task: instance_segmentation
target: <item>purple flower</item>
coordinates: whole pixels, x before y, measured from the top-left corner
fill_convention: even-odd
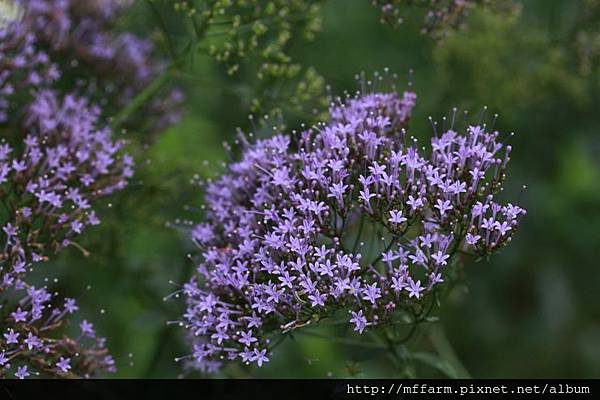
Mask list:
[[[444,282],[441,273],[437,273],[437,274],[432,272],[429,276],[429,286],[432,287],[437,284]]]
[[[78,309],[77,305],[75,300],[71,298],[66,298],[65,300],[64,307],[66,311],[70,314],[71,314],[77,311]]]
[[[323,307],[325,306],[326,296],[325,294],[321,294],[317,289],[313,293],[308,296],[309,300],[311,301],[311,305],[312,307],[316,307],[318,306]]]
[[[467,244],[471,245],[475,245],[481,238],[481,236],[477,235],[472,235],[471,233],[467,233],[466,236],[466,240]]]
[[[71,369],[71,367],[70,363],[71,359],[69,358],[60,357],[59,361],[56,364],[56,366],[60,372],[64,374],[68,373]]]
[[[498,132],[488,132],[482,127],[471,127],[462,133],[450,129],[431,139],[431,152],[406,137],[405,129],[416,97],[408,91],[402,95],[395,93],[371,93],[338,101],[329,108],[329,122],[296,134],[293,145],[289,136],[279,135],[252,143],[242,135],[240,159],[230,164],[223,175],[205,186],[206,213],[204,221],[192,230],[191,235],[200,252],[196,275],[185,286],[187,307],[180,323],[187,329],[194,352],[192,366],[204,371],[216,368],[226,359],[262,365],[270,348],[270,338],[308,325],[341,309],[349,311],[355,331],[361,334],[368,327],[392,320],[396,309],[415,305],[442,283],[447,270],[453,267],[455,251],[477,243],[474,252],[486,255],[507,244],[524,212],[514,206],[503,206],[493,200],[507,165],[497,154],[504,145],[497,142]],[[376,231],[382,246],[366,247]],[[481,227],[483,218],[492,220],[488,230]]]
[[[497,221],[495,221],[493,217],[491,217],[487,219],[483,219],[481,226],[481,228],[482,228],[489,231],[493,230],[495,228]]]
[[[397,211],[394,210],[390,211],[390,217],[388,221],[393,224],[402,224],[402,223],[407,221],[407,218],[403,217],[402,211]]]
[[[405,280],[404,276],[401,277],[391,276],[392,282],[391,286],[394,291],[394,292],[398,293],[402,291],[406,286]]]
[[[24,340],[23,341],[27,346],[28,350],[32,350],[41,346],[41,342],[38,337],[37,337],[30,332],[29,331],[28,337]]]
[[[438,199],[436,202],[435,208],[439,210],[440,216],[443,218],[445,214],[448,210],[452,209],[451,202],[448,200],[444,200]]]
[[[360,334],[363,332],[367,325],[367,321],[363,314],[363,313],[362,309],[357,312],[351,312],[353,318],[349,321],[355,325],[355,329],[354,330]]]
[[[416,283],[410,276],[408,279],[408,285],[406,288],[409,294],[409,297],[414,297],[418,299],[422,296],[421,292],[425,290],[425,287],[421,287],[421,283],[419,279]]]
[[[94,337],[95,335],[93,324],[87,321],[88,320],[83,320],[79,325],[82,335],[90,337]]]
[[[27,312],[22,310],[19,306],[17,309],[17,310],[11,313],[11,317],[13,318],[15,322],[22,322],[26,320]]]
[[[363,299],[369,301],[373,304],[376,304],[378,298],[381,298],[381,289],[377,287],[377,283],[373,283],[372,285],[366,285],[366,286],[363,290]]]
[[[269,359],[266,355],[267,351],[266,349],[260,350],[256,349],[255,348],[253,358],[252,356],[253,361],[255,361],[260,368],[264,362],[268,362],[270,360]]]
[[[282,276],[278,277],[278,278],[281,282],[281,284],[289,288],[293,288],[293,282],[296,278],[296,277],[289,275],[291,274],[287,271],[284,271]]]
[[[81,77],[82,81],[92,78],[105,87],[117,86],[120,90],[105,90],[103,94],[116,107],[124,106],[146,87],[164,70],[164,64],[153,57],[153,47],[152,43],[129,32],[121,32],[112,26],[121,13],[126,12],[125,2],[113,1],[94,1],[83,5],[77,0],[17,0],[24,3],[27,10],[21,18],[10,26],[20,35],[27,36],[29,44],[47,48],[50,54],[37,53],[33,56],[25,56],[26,64],[32,65],[32,58],[37,63],[44,65],[56,56],[58,58],[67,55],[85,71]],[[182,94],[178,89],[159,98],[152,100],[146,108],[145,118],[150,114],[154,121],[154,129],[159,130],[179,120],[179,106],[182,101]],[[60,78],[61,72],[56,66],[48,66],[49,71],[41,71],[35,70],[29,74],[28,82],[36,86],[45,82],[49,77],[53,80]]]
[[[9,329],[7,333],[3,334],[6,339],[6,343],[9,344],[18,344],[17,338],[18,338],[20,334],[12,329]]]
[[[217,344],[219,344],[219,345],[223,343],[223,341],[229,339],[229,337],[224,329],[218,329],[215,333],[211,335],[211,339],[215,339]]]
[[[56,376],[58,372],[35,366],[48,365],[77,353],[78,360],[74,373],[80,377],[91,377],[95,372],[112,370],[103,339],[70,338],[56,331],[66,324],[65,316],[78,310],[73,299],[66,299],[63,310],[55,305],[62,303],[47,287],[35,288],[25,281],[33,266],[74,243],[74,238],[88,227],[99,222],[92,208],[98,199],[123,188],[132,171],[131,159],[122,154],[123,141],[113,139],[102,110],[85,97],[91,92],[85,88],[89,73],[80,78],[72,75],[62,81],[62,72],[58,65],[72,65],[84,52],[77,52],[76,46],[86,46],[90,26],[71,14],[86,11],[96,13],[87,7],[71,7],[70,1],[20,0],[27,9],[23,17],[0,25],[0,125],[8,140],[0,139],[0,192],[12,199],[2,210],[0,242],[4,248],[0,263],[0,299],[5,316],[0,322],[4,332],[0,340],[0,348],[5,349],[2,364],[7,368],[6,354],[10,354],[11,363],[16,369],[16,377],[23,378],[31,375]],[[96,2],[96,10],[110,8],[109,2]],[[108,93],[98,92],[99,97],[108,99]],[[80,82],[73,86],[70,82],[76,80]]]
[[[511,228],[510,224],[506,221],[504,221],[501,223],[497,221],[496,221],[494,225],[495,227],[499,232],[501,236],[505,236],[507,232],[511,230]]]
[[[451,255],[445,254],[441,251],[439,251],[432,254],[431,257],[436,263],[437,264],[442,266],[447,265],[447,260],[451,257],[449,256]]]
[[[412,210],[415,211],[416,211],[422,207],[423,205],[424,204],[422,199],[418,197],[413,197],[413,195],[409,195],[408,198],[407,204],[410,205]]]
[[[478,8],[485,9],[489,12],[494,12],[504,15],[510,15],[516,8],[514,3],[510,0],[496,0],[491,2],[474,0],[446,0],[442,1],[416,0],[408,2],[401,0],[373,0],[372,4],[377,8],[380,14],[380,20],[384,23],[396,27],[404,23],[406,17],[418,13],[414,11],[422,11],[423,16],[420,25],[420,32],[429,36],[438,41],[442,41],[450,35],[453,31],[458,30],[466,24],[467,18],[473,10]]]
[[[239,342],[247,346],[251,346],[253,342],[254,343],[258,340],[252,336],[252,331],[250,330],[247,332],[241,332]]]
[[[9,238],[16,236],[18,231],[16,227],[12,226],[11,223],[7,223],[3,228],[3,230]]]
[[[26,366],[19,366],[21,367],[17,367],[17,371],[15,372],[15,376],[19,379],[24,379],[29,376],[30,376],[30,373],[28,371],[28,367]]]

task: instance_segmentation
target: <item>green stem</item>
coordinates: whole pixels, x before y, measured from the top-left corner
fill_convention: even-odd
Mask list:
[[[169,80],[171,71],[168,69],[159,76],[147,86],[125,107],[116,115],[114,117],[111,126],[114,131],[118,130],[121,126],[131,115],[137,111],[159,91]]]

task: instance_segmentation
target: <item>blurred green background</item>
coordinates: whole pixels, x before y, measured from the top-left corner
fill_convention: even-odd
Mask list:
[[[406,373],[419,377],[466,376],[485,378],[504,377],[600,377],[600,75],[593,52],[583,53],[575,44],[583,29],[600,32],[600,16],[587,10],[600,8],[595,1],[551,0],[524,0],[520,14],[510,16],[477,12],[468,18],[468,27],[439,44],[418,33],[419,20],[408,18],[405,24],[396,29],[380,24],[377,11],[365,0],[334,0],[323,3],[323,29],[313,42],[295,42],[290,51],[294,58],[322,73],[334,93],[356,90],[355,73],[379,71],[386,67],[399,74],[400,87],[413,69],[413,86],[419,98],[411,126],[412,134],[426,139],[432,132],[427,117],[442,118],[455,106],[477,115],[487,105],[489,114],[498,113],[497,129],[507,133],[514,130],[512,163],[505,196],[529,210],[513,243],[489,262],[467,263],[464,283],[454,288],[435,314],[441,321],[423,326],[407,346],[415,353],[408,357]],[[197,58],[192,72],[177,77],[174,83],[186,90],[185,116],[179,124],[167,130],[139,161],[137,176],[129,188],[104,204],[102,226],[89,231],[80,244],[92,252],[88,258],[72,248],[53,261],[64,294],[77,297],[85,316],[95,321],[98,331],[106,337],[119,367],[117,377],[178,377],[183,372],[173,358],[188,354],[182,329],[165,321],[176,321],[184,306],[179,299],[162,300],[189,277],[194,267],[186,255],[194,249],[176,222],[187,219],[200,220],[201,192],[189,183],[194,174],[210,177],[227,157],[221,143],[232,140],[237,126],[250,130],[244,78],[230,77],[209,58]],[[270,363],[260,369],[231,366],[224,370],[221,377],[394,377],[400,373],[377,350],[353,346],[315,336],[300,335],[277,348]],[[128,23],[140,32],[153,32],[155,24],[143,3],[130,10]],[[330,334],[328,326],[320,334]]]

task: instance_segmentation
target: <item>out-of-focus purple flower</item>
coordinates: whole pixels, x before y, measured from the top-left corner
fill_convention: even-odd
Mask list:
[[[70,79],[77,75],[77,87],[85,83],[85,91],[99,100],[103,101],[107,110],[102,110],[105,114],[109,111],[114,112],[127,104],[165,70],[165,63],[155,57],[153,44],[149,40],[119,29],[115,25],[118,17],[126,11],[132,1],[108,0],[93,0],[89,1],[69,0],[15,0],[22,10],[22,17],[13,23],[11,28],[20,36],[26,36],[29,41],[49,52],[35,62],[51,62],[55,64],[53,74],[56,79],[60,74],[59,69],[69,74]],[[181,90],[175,90],[152,99],[144,110],[144,128],[141,127],[136,115],[130,116],[129,125],[141,129],[157,132],[178,121],[183,97]],[[32,83],[43,82],[47,77],[37,72],[30,75],[29,79]],[[99,87],[103,88],[99,96],[92,92]],[[32,63],[25,56],[20,63]]]
[[[430,35],[435,39],[440,40],[446,37],[454,30],[464,27],[467,17],[476,7],[485,8],[499,13],[508,14],[515,11],[516,5],[513,0],[413,0],[409,1],[401,0],[372,0],[372,4],[380,9],[381,21],[392,26],[397,26],[403,23],[405,17],[415,14],[415,11],[422,11],[423,17],[421,27],[421,33]]]
[[[26,271],[25,266],[65,247],[88,226],[98,223],[91,205],[98,199],[123,188],[133,173],[131,159],[120,153],[123,143],[112,139],[110,130],[99,126],[98,117],[99,111],[84,99],[71,96],[59,99],[53,91],[43,89],[29,107],[24,129],[28,134],[19,148],[4,143],[5,154],[0,160],[0,169],[5,171],[0,187],[3,192],[15,196],[7,213],[0,239],[4,241],[4,258],[0,264],[2,272],[6,277],[16,278]],[[39,227],[34,235],[28,227],[33,225]],[[22,165],[24,168],[15,169],[14,164]]]
[[[58,363],[57,361],[56,366],[60,372],[64,374],[68,373],[71,368],[70,361],[72,359],[68,358],[60,357]]]
[[[73,299],[65,299],[63,308],[47,288],[36,288],[26,281],[29,271],[66,246],[75,246],[85,252],[74,240],[87,228],[100,222],[94,210],[98,200],[123,188],[133,173],[133,159],[123,152],[124,141],[114,139],[100,108],[80,92],[72,94],[63,92],[65,85],[58,85],[65,67],[83,56],[70,48],[58,47],[79,29],[84,30],[83,22],[61,14],[76,12],[71,7],[91,7],[93,2],[41,1],[22,2],[24,17],[0,26],[0,125],[3,133],[0,139],[0,194],[3,200],[0,212],[0,297],[2,304],[0,346],[1,356],[0,375],[24,378],[31,375],[81,377],[90,377],[102,371],[114,371],[114,363],[108,354],[104,339],[100,338],[86,325],[81,338],[70,338],[57,333],[67,322],[66,317],[79,310]],[[109,2],[100,1],[94,15],[107,19],[111,14]],[[54,33],[58,34],[50,47],[43,37]],[[44,13],[51,15],[52,21],[43,20]],[[82,37],[78,44],[83,46],[86,40]]]
[[[19,379],[24,379],[30,375],[30,374],[28,371],[28,367],[26,366],[19,366],[18,368],[17,366],[17,370],[15,373],[15,377],[17,377]]]

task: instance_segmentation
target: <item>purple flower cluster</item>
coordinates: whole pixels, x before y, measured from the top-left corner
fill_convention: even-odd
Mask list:
[[[104,339],[96,338],[90,328],[77,338],[57,337],[54,332],[67,323],[66,316],[77,310],[74,301],[67,299],[63,308],[56,306],[56,296],[44,288],[37,289],[22,280],[34,265],[47,259],[47,254],[73,243],[71,239],[81,233],[86,227],[100,222],[90,205],[95,199],[121,187],[131,170],[127,156],[118,159],[116,152],[121,146],[110,141],[106,131],[96,131],[93,126],[94,113],[84,108],[86,101],[67,97],[64,102],[58,103],[49,92],[47,98],[38,98],[50,102],[48,111],[55,113],[53,118],[40,112],[47,108],[30,113],[32,118],[29,136],[24,140],[22,153],[5,143],[0,144],[0,191],[3,201],[0,244],[0,297],[4,303],[0,308],[1,329],[0,346],[0,376],[10,376],[10,370],[18,378],[40,374],[62,377],[87,377],[101,371],[113,372],[114,364],[105,347]]]
[[[48,44],[51,50],[58,53],[63,52],[75,59],[97,70],[98,74],[109,73],[123,80],[126,86],[124,91],[119,90],[119,94],[129,98],[136,89],[142,87],[155,73],[155,66],[150,57],[153,47],[150,42],[127,32],[119,34],[107,29],[123,7],[123,2],[108,0],[96,0],[83,2],[71,0],[19,0],[25,11],[23,19],[20,23],[41,42]]]
[[[22,2],[26,8],[22,19],[16,19],[0,26],[0,199],[0,302],[0,376],[15,376],[21,378],[28,376],[88,377],[99,372],[114,370],[114,364],[105,347],[105,339],[97,338],[90,323],[82,321],[80,337],[61,336],[59,330],[69,323],[67,317],[77,310],[73,300],[67,299],[62,307],[58,305],[58,295],[29,283],[29,272],[38,264],[67,246],[74,246],[87,253],[74,241],[87,227],[101,223],[93,208],[97,200],[123,188],[133,173],[133,159],[123,152],[124,141],[114,139],[103,115],[111,104],[104,102],[102,108],[95,105],[89,90],[84,97],[79,84],[69,85],[76,76],[69,66],[93,54],[91,32],[100,28],[102,19],[114,16],[115,2],[32,1]],[[140,48],[127,36],[114,43],[107,42],[94,44],[109,52],[111,47],[116,53],[105,57],[107,72],[119,72],[136,76],[132,88],[152,76],[146,49]],[[90,12],[88,19],[75,19],[62,15],[80,10]],[[95,67],[103,68],[99,59],[88,59]],[[122,101],[96,91],[108,101]],[[123,66],[112,66],[111,62],[123,62]]]
[[[17,100],[20,96],[34,90],[49,86],[60,78],[60,72],[56,64],[51,62],[47,53],[36,48],[35,36],[26,32],[23,26],[18,23],[11,23],[6,27],[0,29],[0,123],[9,123],[10,117],[20,116],[17,110],[21,102]]]
[[[76,338],[48,336],[48,333],[56,330],[67,323],[66,317],[76,313],[78,308],[74,299],[67,298],[60,304],[58,299],[44,287],[36,288],[18,280],[8,294],[19,299],[15,308],[9,311],[2,308],[2,327],[0,331],[0,377],[16,377],[22,379],[31,376],[51,376],[67,378],[87,378],[100,371],[115,372],[114,361],[106,348],[104,338],[97,337],[92,324],[85,320],[79,324],[80,334]]]
[[[69,96],[58,99],[55,92],[50,90],[41,90],[25,112],[27,116],[23,126],[28,135],[16,147],[4,141],[0,144],[0,188],[6,213],[0,237],[4,239],[3,258],[4,265],[0,265],[4,281],[0,283],[0,289],[8,286],[25,271],[22,267],[32,262],[43,261],[49,252],[56,252],[71,244],[71,240],[87,227],[100,222],[92,207],[94,201],[124,187],[128,178],[132,176],[132,157],[119,153],[124,143],[112,140],[110,129],[98,127],[99,108],[90,106],[85,99]]]
[[[18,23],[27,34],[34,35],[37,42],[47,47],[52,55],[66,72],[75,73],[85,82],[77,82],[78,86],[84,83],[91,89],[101,87],[101,100],[108,109],[111,104],[116,109],[126,105],[158,76],[164,72],[165,66],[153,57],[154,49],[152,42],[128,32],[119,32],[114,29],[115,21],[131,2],[130,1],[102,0],[83,1],[75,0],[17,0],[24,10],[24,16]],[[152,99],[145,110],[143,128],[155,132],[159,131],[178,120],[180,116],[180,105],[183,99],[180,91],[176,90],[170,94]],[[142,123],[134,120],[129,122],[139,129]],[[148,115],[152,115],[153,123],[147,124]]]
[[[409,14],[408,8],[421,9],[425,10],[421,27],[421,33],[431,35],[437,39],[441,39],[449,34],[451,30],[458,29],[463,26],[466,18],[472,10],[478,7],[483,7],[504,13],[508,13],[514,11],[515,5],[512,0],[412,0],[408,1],[404,0],[373,0],[372,3],[381,10],[381,20],[385,23],[395,26],[402,24],[404,20],[404,15]]]
[[[458,250],[487,255],[501,248],[510,241],[525,210],[511,204],[502,205],[494,200],[504,178],[511,148],[498,142],[498,132],[488,132],[485,126],[471,126],[463,132],[449,130],[431,139],[431,148],[428,152],[404,131],[417,98],[413,92],[366,94],[331,105],[329,122],[291,136],[279,135],[250,144],[244,137],[241,160],[229,165],[226,174],[206,187],[206,221],[193,228],[192,237],[202,251],[197,274],[182,288],[188,303],[182,322],[192,338],[193,352],[188,358],[192,367],[213,373],[227,359],[260,365],[269,360],[273,335],[289,332],[345,309],[356,332],[391,321],[394,313],[417,305],[442,282]]]

